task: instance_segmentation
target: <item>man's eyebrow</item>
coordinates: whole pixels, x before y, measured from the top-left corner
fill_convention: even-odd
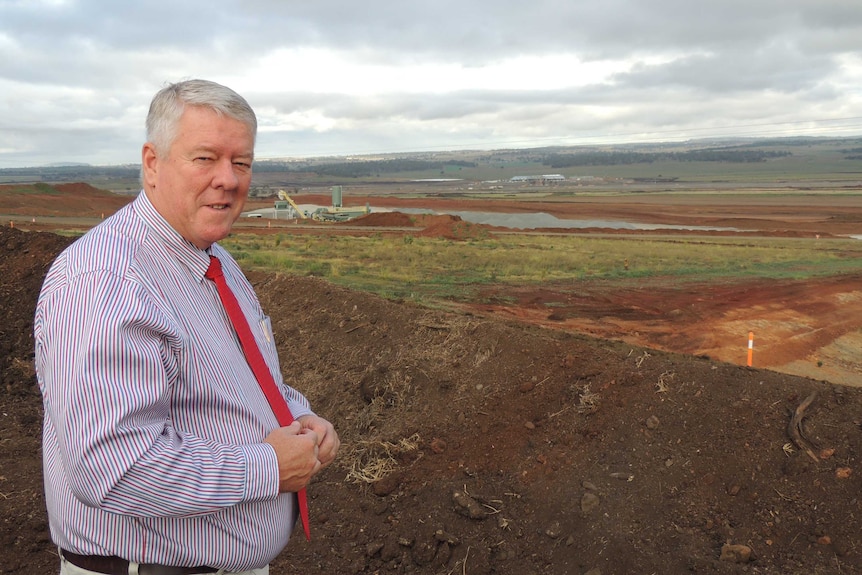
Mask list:
[[[202,144],[197,146],[191,150],[191,154],[208,153],[220,155],[223,154],[218,147],[206,144]],[[239,158],[254,158],[254,150],[247,150],[249,151],[240,152],[232,155],[232,157]]]

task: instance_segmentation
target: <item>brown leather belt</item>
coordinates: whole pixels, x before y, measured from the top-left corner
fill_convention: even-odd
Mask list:
[[[60,555],[70,563],[82,569],[109,575],[129,575],[129,561],[115,556],[81,555],[62,550]],[[217,573],[218,569],[206,566],[186,567],[169,566],[154,564],[140,564],[138,568],[139,575],[196,575]]]

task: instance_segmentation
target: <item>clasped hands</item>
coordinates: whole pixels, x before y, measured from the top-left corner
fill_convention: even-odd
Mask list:
[[[297,492],[306,487],[313,476],[332,462],[336,456],[340,443],[338,436],[330,422],[315,415],[304,415],[288,426],[275,429],[263,440],[274,448],[278,459],[280,483],[280,492]]]

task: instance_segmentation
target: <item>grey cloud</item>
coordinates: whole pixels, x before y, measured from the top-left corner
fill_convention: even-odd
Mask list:
[[[463,61],[485,62],[511,54],[574,52],[597,58],[618,57],[635,52],[700,51],[732,46],[751,48],[772,43],[778,37],[789,43],[803,41],[807,35],[840,30],[858,31],[862,17],[858,7],[849,2],[824,2],[763,0],[757,1],[726,0],[719,2],[606,0],[599,5],[591,1],[538,0],[531,2],[504,0],[489,2],[440,1],[432,2],[375,1],[348,3],[337,0],[323,0],[298,4],[275,1],[251,0],[246,6],[274,16],[269,21],[279,29],[267,28],[261,32],[274,42],[340,45],[351,48],[372,48],[393,58],[445,58],[454,55]]]
[[[729,126],[856,115],[860,100],[859,74],[842,68],[850,58],[861,58],[862,8],[857,0],[652,0],[532,0],[438,0],[434,2],[315,0],[209,0],[130,2],[83,0],[56,3],[0,0],[0,167],[27,161],[137,162],[143,137],[143,121],[150,96],[166,81],[202,76],[230,84],[244,94],[261,114],[260,154],[293,155],[450,147],[487,147],[514,142],[549,142],[623,134],[699,134]],[[348,54],[358,63],[417,65],[430,62],[477,69],[512,57],[565,55],[573,60],[617,59],[631,64],[631,69],[585,86],[571,78],[572,87],[548,89],[539,78],[526,78],[521,89],[467,89],[456,85],[438,93],[415,94],[406,89],[367,95],[321,91],[312,77],[299,79],[290,91],[269,94],[243,78],[245,71],[279,48],[333,48]],[[329,128],[277,128],[289,114],[321,115],[329,120]],[[564,79],[571,70],[557,71]]]
[[[73,39],[86,39],[98,46],[116,50],[188,50],[193,56],[209,52],[228,57],[230,50],[222,51],[224,45],[239,46],[237,58],[254,55],[278,46],[339,46],[352,50],[363,50],[376,58],[457,60],[477,64],[509,55],[574,52],[594,57],[618,57],[635,52],[694,51],[711,50],[725,46],[752,47],[771,44],[776,37],[790,43],[804,42],[807,36],[846,31],[848,39],[859,30],[862,19],[858,5],[844,1],[811,2],[807,0],[714,1],[666,0],[652,2],[633,0],[606,0],[599,5],[588,0],[522,0],[407,2],[395,0],[288,2],[281,0],[154,2],[142,3],[89,0],[65,4],[55,8],[28,8],[26,3],[12,4],[18,8],[0,8],[6,26],[17,38],[44,43],[47,48],[66,48]]]
[[[767,90],[792,92],[812,88],[835,69],[836,63],[831,59],[821,56],[808,56],[797,51],[783,48],[764,53],[730,50],[722,53],[705,55],[698,54],[660,65],[640,65],[630,72],[616,75],[613,79],[617,83],[638,87],[653,87],[664,86],[669,89],[673,87],[709,93]]]

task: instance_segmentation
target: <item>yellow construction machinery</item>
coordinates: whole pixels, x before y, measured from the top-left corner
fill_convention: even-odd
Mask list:
[[[279,188],[278,193],[278,197],[280,201],[275,202],[276,215],[280,209],[287,209],[288,205],[296,212],[298,218],[303,219],[308,219],[307,214],[302,210],[299,207],[285,191]]]
[[[359,217],[370,213],[370,206],[360,207],[342,207],[342,186],[334,186],[331,188],[332,196],[332,206],[317,208],[311,215],[312,219],[319,221],[345,221]]]
[[[370,206],[360,207],[342,207],[342,186],[334,186],[331,188],[332,194],[332,205],[328,207],[321,207],[316,209],[310,214],[304,212],[284,190],[279,189],[277,194],[279,199],[275,203],[276,219],[280,210],[287,210],[289,206],[294,210],[299,218],[304,219],[312,219],[316,221],[327,222],[335,222],[346,221],[370,213]]]

